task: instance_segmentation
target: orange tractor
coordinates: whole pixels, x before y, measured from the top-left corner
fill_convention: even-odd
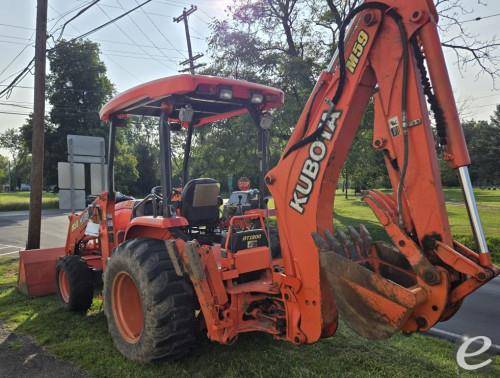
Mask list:
[[[422,332],[447,319],[459,309],[463,299],[500,273],[491,262],[468,173],[470,162],[436,28],[438,18],[432,0],[366,1],[350,13],[341,28],[338,49],[326,70],[322,72],[278,164],[268,172],[267,141],[271,124],[270,111],[283,103],[283,93],[276,89],[239,80],[193,75],[174,76],[141,85],[115,97],[101,110],[101,119],[110,123],[108,187],[84,212],[71,215],[66,247],[22,252],[19,285],[33,296],[56,291],[66,309],[84,311],[90,307],[95,289],[103,282],[104,310],[112,338],[120,353],[133,360],[143,361],[184,356],[193,348],[196,334],[203,330],[210,340],[229,345],[243,332],[261,331],[296,344],[308,344],[333,335],[337,328],[339,314],[357,333],[373,340],[388,337],[396,332]],[[261,176],[259,190],[234,192],[220,216],[219,182],[209,178],[188,179],[192,132],[200,126],[249,112],[257,127]],[[363,197],[385,229],[392,243],[374,241],[364,226],[333,233],[333,203],[339,175],[364,110],[372,97],[375,111],[373,147],[383,153],[393,190],[390,194],[372,189]],[[118,197],[114,191],[113,176],[116,131],[132,115],[159,117],[161,184],[142,200]],[[459,173],[478,250],[473,251],[453,239],[445,206],[435,145],[442,146],[444,160]],[[170,133],[182,127],[187,128],[182,190],[172,188]],[[435,116],[437,137],[431,129],[426,97]],[[276,210],[266,209],[266,189],[273,197]]]

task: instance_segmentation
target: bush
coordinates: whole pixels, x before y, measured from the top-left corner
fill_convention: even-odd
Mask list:
[[[495,264],[500,265],[500,237],[487,237],[487,242],[489,249],[491,253],[492,259]],[[465,245],[474,250],[477,250],[478,248],[475,241],[473,237],[468,235],[459,235],[454,238],[459,242]]]

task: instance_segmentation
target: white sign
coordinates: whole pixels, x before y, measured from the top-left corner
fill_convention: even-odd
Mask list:
[[[58,187],[61,189],[71,189],[71,164],[66,162],[58,162]],[[73,175],[74,189],[85,189],[85,177],[84,164],[79,164],[75,163],[73,166]]]

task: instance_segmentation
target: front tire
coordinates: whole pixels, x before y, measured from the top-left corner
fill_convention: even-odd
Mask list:
[[[66,310],[85,313],[91,306],[93,297],[93,273],[91,269],[81,257],[76,255],[69,255],[59,259],[56,265],[56,281],[58,297]]]
[[[107,320],[109,331],[116,347],[125,357],[134,361],[147,362],[164,358],[177,359],[187,355],[195,345],[195,296],[190,283],[182,276],[177,275],[165,247],[164,241],[143,238],[126,241],[117,248],[110,259],[104,274],[104,310]]]

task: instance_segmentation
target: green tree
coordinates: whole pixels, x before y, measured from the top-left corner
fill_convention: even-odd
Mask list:
[[[267,0],[255,1],[239,0],[229,10],[229,16],[224,20],[214,22],[212,35],[208,43],[213,62],[207,73],[244,79],[278,87],[284,91],[286,100],[283,108],[275,112],[270,144],[272,165],[277,162],[286,144],[312,90],[316,78],[332,56],[338,29],[329,10],[314,2],[295,0]],[[198,174],[210,173],[225,184],[228,172],[237,176],[243,174],[257,178],[256,147],[256,131],[249,116],[212,125],[202,132],[204,139],[196,138],[194,169]],[[348,179],[352,187],[382,186],[388,184],[382,154],[375,152],[371,146],[373,122],[373,109],[371,106],[362,122],[360,130],[356,137],[343,172],[344,180]],[[352,4],[341,9],[344,14]]]
[[[10,175],[9,168],[9,160],[6,156],[0,155],[0,185],[4,185],[9,183],[9,173]]]
[[[50,73],[47,78],[47,98],[51,106],[45,127],[45,175],[46,184],[57,184],[57,162],[62,161],[67,161],[67,134],[98,136],[107,137],[107,128],[102,125],[99,119],[98,111],[111,96],[114,90],[112,84],[106,75],[106,68],[99,56],[99,48],[96,43],[86,40],[78,40],[74,41],[60,41],[49,53]],[[23,127],[23,135],[27,146],[31,148],[31,117]]]
[[[123,129],[119,129],[117,134],[116,143],[116,150],[114,166],[114,176],[115,178],[116,190],[126,194],[132,193],[132,190],[139,176],[137,168],[137,159],[135,154],[133,145],[127,143],[125,136],[125,132]]]
[[[20,130],[11,128],[0,134],[0,146],[8,151],[10,156],[9,156],[11,163],[11,183],[12,187],[11,190],[20,187],[21,183],[30,183],[30,165],[31,159],[28,152],[27,147],[22,134]]]
[[[500,118],[498,118],[499,113],[497,108],[495,115],[491,118],[491,122],[483,121],[471,121],[463,125],[472,165],[470,169],[471,179],[475,185],[483,186],[500,185],[500,163],[498,158],[500,155],[500,127],[498,124]]]
[[[25,153],[25,145],[20,130],[11,128],[0,134],[0,147],[6,149],[9,153],[10,157],[14,165],[21,155]]]
[[[120,130],[122,145],[127,145],[127,153],[133,157],[129,162],[134,164],[131,171],[134,173],[134,180],[129,179],[127,185],[128,192],[131,194],[141,196],[149,193],[152,187],[160,185],[159,172],[159,158],[158,119],[152,118],[145,118],[139,120],[131,119],[128,127]]]

